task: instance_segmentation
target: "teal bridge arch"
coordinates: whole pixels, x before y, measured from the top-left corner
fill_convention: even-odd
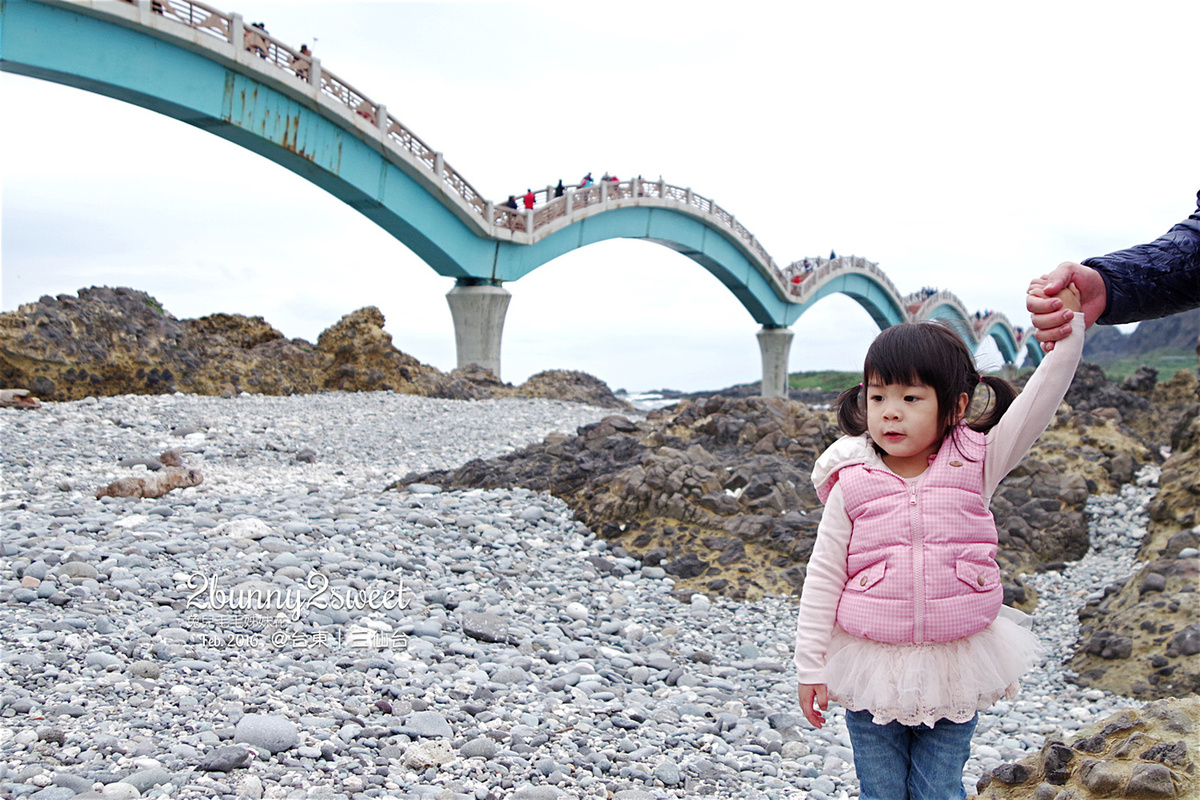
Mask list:
[[[406,245],[436,272],[457,282],[447,296],[454,320],[459,367],[473,362],[500,374],[500,340],[510,294],[503,287],[567,252],[613,238],[644,239],[679,252],[716,276],[760,325],[764,396],[785,395],[792,324],[813,305],[833,293],[849,296],[862,306],[880,328],[910,320],[941,319],[954,326],[973,350],[990,337],[1007,363],[1015,363],[1024,349],[1035,363],[1042,355],[1035,339],[999,313],[971,314],[950,291],[901,294],[877,264],[856,256],[804,259],[780,267],[735,215],[688,188],[653,180],[603,181],[555,195],[550,186],[536,191],[534,209],[514,209],[489,201],[435,151],[380,104],[325,68],[319,59],[247,24],[238,13],[225,13],[196,0],[3,0],[0,4],[0,70],[75,87],[143,107],[201,128],[280,164],[344,201]]]

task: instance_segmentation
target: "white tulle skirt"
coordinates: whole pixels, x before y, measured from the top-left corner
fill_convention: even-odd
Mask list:
[[[1028,626],[1029,616],[1004,606],[992,625],[969,637],[945,643],[929,644],[885,644],[853,636],[836,627],[830,644],[824,675],[830,698],[851,711],[870,710],[877,725],[897,721],[907,726],[933,725],[941,718],[963,723],[1002,697],[1015,697],[1018,678],[1041,660],[1044,650]]]

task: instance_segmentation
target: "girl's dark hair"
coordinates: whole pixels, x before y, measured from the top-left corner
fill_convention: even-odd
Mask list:
[[[886,384],[927,385],[935,390],[940,424],[939,443],[955,429],[956,399],[965,392],[970,400],[966,414],[968,427],[983,433],[994,427],[1016,397],[1015,388],[1002,378],[983,375],[976,370],[973,356],[961,336],[946,324],[939,322],[909,322],[884,329],[871,344],[864,362],[863,383],[842,392],[836,403],[838,424],[845,433],[857,436],[867,431],[866,386],[872,382]],[[976,389],[983,384],[991,389],[990,397],[982,397],[983,406],[977,408]]]

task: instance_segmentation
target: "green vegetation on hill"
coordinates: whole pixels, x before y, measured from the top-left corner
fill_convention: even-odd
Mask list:
[[[790,389],[816,389],[826,391],[840,392],[861,381],[861,374],[857,372],[823,371],[816,371],[812,372],[804,372],[790,373],[788,381]]]
[[[1141,355],[1112,360],[1102,359],[1084,359],[1099,365],[1110,380],[1121,381],[1132,375],[1143,365],[1157,369],[1159,381],[1166,381],[1182,370],[1195,370],[1197,366],[1196,352],[1174,349],[1157,349]],[[789,387],[793,389],[816,389],[839,392],[861,381],[860,372],[812,371],[789,373]],[[1023,373],[1033,371],[1031,367],[1024,367],[1018,372]]]
[[[1083,360],[1099,366],[1110,380],[1120,382],[1134,374],[1142,365],[1157,369],[1158,381],[1167,381],[1180,371],[1197,369],[1196,336],[1200,329],[1200,308],[1190,311],[1140,323],[1132,333],[1124,333],[1121,329],[1105,326],[1095,326],[1087,334]],[[861,381],[860,373],[826,370],[789,373],[788,385],[791,390],[839,393]],[[1032,372],[1032,366],[1025,366],[1015,372],[1020,375]],[[1006,369],[999,374],[1012,377],[1014,370]],[[996,364],[984,364],[984,369],[990,371]],[[758,384],[746,384],[747,391]]]
[[[1121,381],[1132,375],[1142,366],[1152,367],[1158,371],[1158,380],[1163,381],[1168,380],[1181,370],[1195,370],[1197,366],[1197,354],[1193,351],[1170,349],[1157,349],[1142,354],[1113,360],[1102,360],[1098,359],[1094,362],[1102,367],[1107,377],[1115,381]]]

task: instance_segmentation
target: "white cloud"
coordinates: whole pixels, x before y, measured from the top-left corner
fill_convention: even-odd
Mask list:
[[[903,292],[930,285],[955,291],[970,309],[996,308],[1023,324],[1023,291],[1029,278],[1058,264],[1153,238],[1191,211],[1199,173],[1194,143],[1200,112],[1188,93],[1198,7],[1185,1],[1107,11],[1092,4],[745,4],[732,16],[728,4],[633,4],[248,2],[235,9],[289,43],[311,43],[325,65],[390,109],[492,198],[592,172],[657,177],[692,187],[737,215],[781,263],[834,250],[876,260]],[[309,338],[363,304],[379,305],[398,347],[444,370],[454,367],[453,332],[444,296],[452,285],[357,213],[286,170],[197,129],[108,99],[22,77],[3,75],[3,285],[2,308],[95,284],[128,285],[153,293],[177,317],[225,311],[262,316],[289,336]],[[755,322],[709,274],[677,254],[643,242],[596,245],[563,258],[506,287],[514,294],[504,330],[503,377],[515,383],[545,368],[578,368],[624,388],[715,388],[760,377]],[[866,313],[846,298],[830,298],[796,322],[790,369],[857,368],[874,331]]]

